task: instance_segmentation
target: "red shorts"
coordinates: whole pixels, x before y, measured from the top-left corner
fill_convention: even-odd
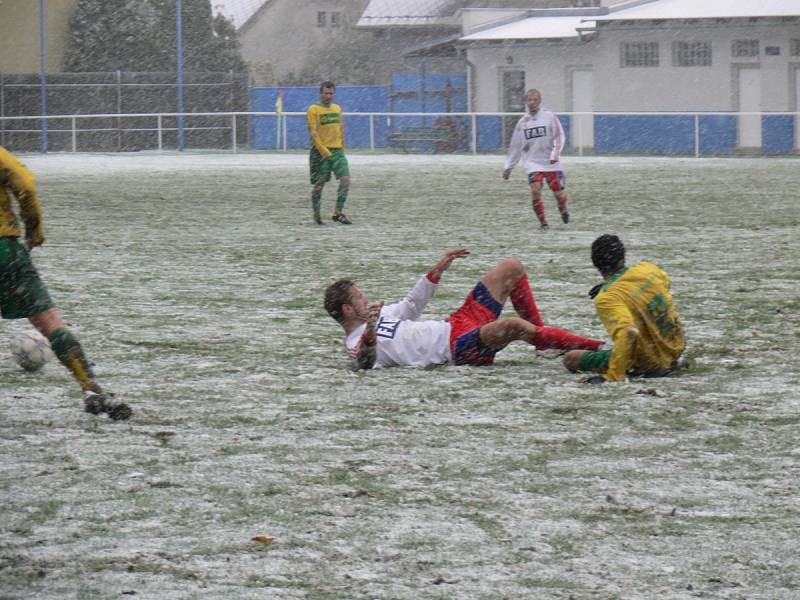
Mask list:
[[[450,346],[455,365],[489,365],[493,363],[495,353],[500,349],[487,346],[480,338],[479,334],[481,326],[496,320],[502,311],[502,306],[491,294],[482,282],[479,282],[469,294],[459,309],[450,315],[449,320],[451,325]]]
[[[542,184],[542,181],[546,181],[551,191],[558,192],[565,189],[565,176],[563,171],[537,171],[528,174],[528,184],[538,183]]]

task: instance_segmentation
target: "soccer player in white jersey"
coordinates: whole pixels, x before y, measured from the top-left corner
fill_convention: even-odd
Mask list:
[[[541,107],[542,96],[538,90],[532,89],[527,92],[526,100],[528,113],[521,117],[514,129],[502,175],[503,180],[508,180],[512,170],[521,159],[526,170],[532,195],[532,207],[540,223],[541,229],[549,229],[541,194],[542,182],[546,181],[557,201],[562,220],[566,225],[570,217],[567,210],[568,196],[565,184],[565,177],[560,162],[560,156],[565,144],[565,135],[557,115],[548,109]]]
[[[481,278],[459,309],[443,320],[417,320],[436,291],[441,277],[454,261],[470,254],[465,248],[459,248],[447,252],[428,273],[420,278],[403,300],[387,306],[382,302],[370,304],[362,290],[350,279],[342,279],[330,285],[325,292],[324,304],[327,311],[344,329],[346,336],[345,344],[353,367],[357,369],[383,368],[392,366],[467,365],[489,365],[493,363],[495,354],[513,341],[523,340],[539,349],[597,349],[604,343],[544,324],[533,296],[525,269],[517,258],[511,257],[502,261]],[[509,297],[519,316],[498,320],[504,304]]]

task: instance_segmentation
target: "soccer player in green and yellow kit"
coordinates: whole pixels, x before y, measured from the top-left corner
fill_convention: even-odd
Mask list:
[[[95,379],[91,364],[86,357],[78,340],[67,327],[58,309],[53,303],[30,258],[30,250],[44,243],[41,204],[36,190],[34,175],[11,153],[0,145],[0,316],[5,319],[27,318],[48,340],[55,355],[69,370],[82,388],[85,410],[93,414],[106,413],[114,420],[125,420],[133,413],[127,404],[111,400],[110,395],[104,392]],[[24,225],[24,242],[19,241],[23,231],[12,205],[14,197],[19,205],[19,214]]]
[[[321,200],[324,187],[333,173],[339,181],[335,211],[332,220],[348,226],[352,222],[344,215],[343,210],[348,194],[350,182],[349,166],[344,151],[344,125],[341,107],[333,102],[336,90],[334,82],[326,81],[320,85],[320,101],[310,106],[307,111],[307,124],[312,146],[310,152],[310,178],[312,186],[312,198],[313,217],[316,224],[322,225],[321,212]]]
[[[602,235],[592,243],[591,260],[605,280],[589,294],[594,298],[597,313],[612,338],[613,346],[612,350],[594,351],[575,350],[565,354],[564,365],[571,371],[592,371],[600,373],[583,381],[590,383],[602,383],[606,381],[623,381],[629,376],[659,377],[667,375],[678,369],[687,368],[688,364],[681,356],[685,346],[684,328],[672,300],[669,277],[663,270],[649,262],[640,262],[630,267],[625,267],[625,247],[616,235]]]

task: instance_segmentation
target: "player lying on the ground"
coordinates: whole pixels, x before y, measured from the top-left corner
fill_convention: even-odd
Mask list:
[[[469,253],[465,248],[449,251],[426,275],[422,276],[404,299],[396,303],[384,306],[383,301],[369,305],[365,295],[352,280],[342,279],[330,285],[326,290],[324,302],[326,310],[343,328],[347,336],[345,343],[354,368],[363,369],[402,366],[422,367],[441,364],[470,365],[491,365],[496,354],[514,340],[524,341],[540,349],[597,349],[605,342],[588,338],[560,329],[544,325],[531,290],[526,272],[520,261],[514,257],[505,259],[483,276],[460,307],[445,320],[417,320],[436,290],[441,277],[456,258],[465,258]],[[509,297],[519,316],[497,320]]]
[[[685,345],[684,328],[672,300],[669,276],[654,264],[647,262],[640,262],[630,267],[625,267],[625,247],[616,235],[602,235],[592,243],[591,260],[605,281],[591,290],[590,295],[594,300],[597,312],[612,339],[612,350],[596,351],[576,350],[566,353],[563,363],[571,372],[588,371],[603,373],[584,379],[588,383],[602,383],[606,381],[623,381],[627,376],[660,377],[688,367],[688,362],[681,358]]]
[[[80,343],[67,326],[51,299],[47,290],[30,258],[30,250],[44,242],[41,205],[36,191],[34,176],[15,156],[0,145],[0,316],[5,319],[27,318],[49,341],[53,351],[60,361],[68,368],[83,390],[85,410],[93,414],[106,413],[114,420],[128,419],[133,412],[127,404],[111,400],[96,381],[91,364],[86,357]],[[24,244],[18,241],[22,234],[22,229],[12,207],[11,198],[18,200],[20,216],[24,224]]]

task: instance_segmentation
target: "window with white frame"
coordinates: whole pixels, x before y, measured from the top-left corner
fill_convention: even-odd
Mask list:
[[[759,56],[760,45],[759,44],[759,40],[755,39],[748,39],[744,40],[734,40],[732,43],[732,57],[738,58],[747,57],[755,57]]]
[[[655,67],[659,66],[659,42],[622,42],[620,48],[620,67]]]
[[[674,41],[672,45],[672,65],[678,67],[707,66],[712,66],[712,52],[710,43],[701,41]]]

